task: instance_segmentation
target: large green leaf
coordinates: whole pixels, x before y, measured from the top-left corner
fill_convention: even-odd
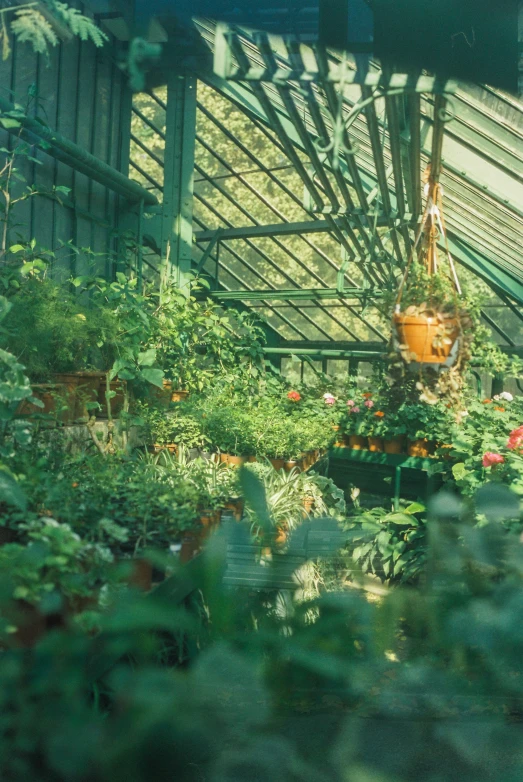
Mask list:
[[[163,386],[163,382],[164,374],[163,370],[154,368],[144,368],[141,374],[144,380],[157,387],[162,388]]]
[[[22,510],[26,509],[27,503],[25,495],[21,489],[13,475],[4,468],[0,468],[0,501],[10,505],[14,505]]]

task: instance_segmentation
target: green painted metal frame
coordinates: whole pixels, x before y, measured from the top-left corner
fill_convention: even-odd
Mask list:
[[[172,71],[169,77],[166,119],[163,202],[162,207],[162,237],[161,241],[162,257],[168,266],[166,273],[174,278],[177,284],[188,293],[191,277],[193,234],[193,209],[196,124],[197,79],[191,75],[180,75]]]

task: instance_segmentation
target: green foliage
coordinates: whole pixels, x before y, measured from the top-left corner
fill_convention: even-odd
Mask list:
[[[11,49],[7,25],[5,19],[6,15],[13,14],[15,18],[9,22],[10,31],[19,43],[29,43],[35,52],[44,55],[49,55],[49,49],[58,45],[61,39],[76,36],[83,41],[90,41],[97,47],[103,46],[105,42],[109,40],[107,35],[100,29],[92,19],[84,15],[77,9],[55,0],[43,0],[39,3],[33,3],[18,9],[16,5],[0,9],[2,20],[1,38],[2,44],[2,56],[5,61],[11,53]]]
[[[196,448],[203,448],[209,441],[203,431],[201,418],[192,412],[193,408],[190,404],[183,403],[176,403],[167,411],[144,402],[138,402],[136,406],[136,412],[139,418],[143,422],[146,439],[152,444],[177,444],[189,449]]]
[[[97,345],[105,325],[103,318],[98,317],[96,312],[89,311],[87,303],[83,304],[62,286],[47,278],[29,277],[16,286],[11,285],[8,289],[8,295],[13,308],[5,321],[6,332],[1,337],[2,344],[17,356],[24,364],[31,379],[38,382],[50,379],[54,373],[77,371],[95,366],[98,359]]]
[[[417,516],[425,510],[421,504],[413,503],[399,511],[390,512],[383,508],[362,511],[350,518],[347,526],[349,542],[348,549],[351,556],[363,574],[371,574],[391,583],[416,583],[425,567],[427,558],[426,522]]]

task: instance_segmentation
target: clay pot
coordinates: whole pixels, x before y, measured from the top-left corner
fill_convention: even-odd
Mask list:
[[[152,579],[153,567],[152,563],[145,559],[138,557],[131,559],[123,559],[119,562],[130,566],[130,572],[126,579],[126,580],[129,585],[142,591],[150,591],[152,587]]]
[[[314,499],[311,497],[305,497],[302,502],[304,510],[308,516],[310,513],[314,503]]]
[[[185,532],[182,539],[182,543],[180,553],[180,563],[185,564],[201,552],[204,542],[214,531],[220,522],[221,516],[221,511],[205,510],[201,512],[199,521],[200,527],[198,530]]]
[[[413,440],[414,441],[408,440],[408,455],[410,456],[426,458],[434,453],[435,447],[435,443],[425,438]]]
[[[271,459],[268,461],[270,461],[275,470],[280,470],[284,469],[285,461],[284,459]]]
[[[442,344],[438,347],[434,347],[434,341],[441,334],[442,322],[435,317],[431,318],[424,316],[410,316],[400,313],[394,315],[393,320],[400,343],[406,346],[412,355],[412,360],[420,363],[441,364],[446,361],[459,334],[459,325],[457,319],[450,319],[445,322],[449,328],[446,334],[450,340],[450,344]]]
[[[171,396],[171,401],[174,402],[178,402],[185,401],[189,395],[189,391],[185,390],[173,390]]]
[[[384,452],[388,454],[392,454],[399,455],[405,453],[405,437],[401,435],[388,439],[384,439]]]
[[[354,450],[368,450],[368,442],[366,437],[358,435],[350,435],[348,439],[348,447]]]
[[[292,470],[296,468],[300,470],[301,472],[302,466],[302,462],[301,462],[297,460],[289,460],[284,463],[284,468],[286,472],[290,472]]]
[[[201,551],[201,539],[198,533],[188,531],[183,534],[180,552],[180,561],[183,565],[187,563],[195,557]]]
[[[10,635],[10,645],[20,648],[31,648],[40,640],[47,630],[47,619],[39,610],[36,606],[24,600],[14,600],[7,603],[3,606],[3,612],[4,618],[8,620],[9,624],[16,626],[16,631]]]
[[[246,461],[246,457],[242,456],[235,456],[228,454],[224,453],[220,453],[220,461],[230,466],[242,466]]]
[[[172,388],[172,381],[162,380],[162,388],[151,385],[148,392],[154,399],[160,407],[167,409],[170,405],[171,399],[173,393]]]
[[[257,461],[257,457],[255,456],[249,456],[247,461],[250,463],[256,463]]]
[[[234,516],[237,521],[240,521],[243,515],[244,505],[244,501],[241,497],[240,499],[230,501],[224,504],[224,510],[232,510]]]
[[[384,449],[384,442],[382,437],[368,436],[368,447],[369,451],[377,453],[382,453]]]
[[[283,546],[287,542],[288,536],[288,531],[286,528],[278,526],[275,532],[274,542],[276,546]]]
[[[441,454],[437,454],[443,459],[447,461],[451,460],[452,458],[451,450],[454,448],[454,444],[437,444],[437,450],[442,452]]]
[[[171,443],[167,444],[153,444],[148,447],[148,451],[152,453],[158,453],[164,450],[168,451],[172,454],[176,454],[178,450],[177,444]]]
[[[105,383],[105,373],[94,371],[86,371],[84,372],[58,373],[54,375],[56,382],[64,387],[65,391],[64,396],[69,411],[69,415],[65,414],[67,419],[64,423],[71,423],[79,419],[88,419],[91,414],[87,409],[86,402],[97,402],[99,398],[99,388],[102,377]]]
[[[32,384],[32,395],[44,404],[43,408],[37,406],[27,400],[22,401],[18,407],[17,411],[17,415],[25,416],[40,415],[52,415],[56,409],[56,400],[54,394],[64,388],[58,384],[48,383]]]

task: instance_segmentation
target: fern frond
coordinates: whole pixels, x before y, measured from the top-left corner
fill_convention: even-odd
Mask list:
[[[91,40],[96,47],[101,47],[105,42],[109,40],[107,35],[97,26],[93,20],[85,16],[75,8],[67,6],[65,3],[57,2],[53,2],[52,5],[63,22],[65,22],[74,34],[84,41]]]
[[[49,23],[39,11],[30,8],[28,9],[22,9],[16,12],[16,19],[12,21],[10,26],[13,34],[19,43],[30,43],[36,52],[42,54],[48,54],[49,50],[49,46],[56,46],[59,42],[58,38]]]

